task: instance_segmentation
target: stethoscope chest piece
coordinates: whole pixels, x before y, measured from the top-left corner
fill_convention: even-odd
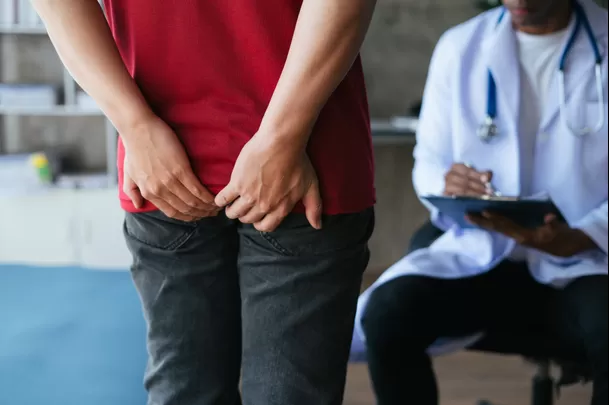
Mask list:
[[[494,119],[487,117],[484,123],[479,126],[478,132],[478,136],[482,142],[487,143],[491,142],[499,133],[498,128],[496,124]]]

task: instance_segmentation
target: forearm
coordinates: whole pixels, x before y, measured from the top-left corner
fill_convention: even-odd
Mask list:
[[[152,114],[144,98],[128,72],[119,53],[102,10],[97,0],[32,0],[33,5],[45,23],[51,40],[64,64],[78,83],[96,102],[120,132],[129,133],[128,128],[136,126],[139,121]]]
[[[351,68],[359,52],[367,31],[376,4],[376,0],[304,0],[299,16],[289,53],[282,73],[261,124],[261,132],[273,137],[286,138],[291,142],[298,141],[305,145],[321,110]]]

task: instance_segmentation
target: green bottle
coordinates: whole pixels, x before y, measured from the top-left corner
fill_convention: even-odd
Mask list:
[[[36,168],[37,172],[39,178],[43,183],[48,184],[52,183],[53,178],[51,169],[49,161],[47,157],[44,153],[38,153],[31,156],[30,160],[32,165]]]

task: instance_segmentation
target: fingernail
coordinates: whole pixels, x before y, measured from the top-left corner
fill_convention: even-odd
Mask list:
[[[489,181],[488,175],[484,174],[482,175],[481,176],[481,181],[486,183],[487,182]]]

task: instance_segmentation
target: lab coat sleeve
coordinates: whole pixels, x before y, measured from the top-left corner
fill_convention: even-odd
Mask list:
[[[599,247],[606,255],[609,254],[608,232],[609,228],[608,222],[608,203],[606,200],[600,207],[594,210],[584,217],[580,222],[574,226],[587,234]]]
[[[422,101],[422,107],[416,137],[416,145],[414,149],[414,159],[413,182],[416,193],[420,197],[427,195],[442,195],[445,184],[445,175],[453,163],[452,137],[451,130],[452,115],[451,86],[455,71],[453,62],[456,58],[455,46],[451,46],[450,30],[439,41],[434,51],[431,61]],[[439,228],[446,231],[454,225],[454,221],[444,216],[434,207],[423,200],[420,201],[430,210],[432,223]]]

